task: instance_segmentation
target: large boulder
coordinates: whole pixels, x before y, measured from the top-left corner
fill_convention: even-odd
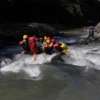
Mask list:
[[[44,35],[48,36],[57,35],[58,34],[57,30],[49,25],[45,24],[35,23],[31,23],[28,25],[30,28],[31,29],[35,29],[36,30],[35,33],[37,35],[44,36]]]
[[[88,40],[85,38],[81,38],[76,41],[76,44],[82,44],[95,43],[100,43],[100,37],[96,37],[95,40],[89,39]]]
[[[17,42],[21,40],[23,35],[26,34],[30,36],[36,35],[43,36],[45,35],[48,36],[56,35],[58,33],[56,29],[46,24],[36,23],[22,23],[18,24],[20,23],[14,24],[15,23],[11,23],[7,24],[0,24],[0,40],[3,39],[1,40],[14,41],[16,42],[17,40]]]
[[[95,29],[97,33],[100,33],[100,22],[96,25]]]

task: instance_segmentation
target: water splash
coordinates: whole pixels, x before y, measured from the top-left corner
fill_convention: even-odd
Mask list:
[[[40,65],[46,62],[50,62],[51,60],[56,54],[51,55],[41,54],[37,55],[36,61],[32,62],[31,59],[32,59],[32,55],[24,55],[18,54],[14,56],[12,60],[10,58],[6,58],[1,61],[1,68],[0,69],[1,73],[5,74],[8,73],[18,73],[23,72],[27,74],[27,76],[31,77],[32,78],[36,78],[41,79],[38,77],[40,77],[42,72],[41,71],[41,66]]]
[[[62,57],[66,63],[74,65],[83,66],[90,68],[95,68],[99,70],[100,70],[100,46],[98,45],[86,45],[88,46],[84,45],[86,46],[82,45],[84,46],[80,45],[82,46],[73,46],[69,47],[71,54],[70,56],[64,56]]]

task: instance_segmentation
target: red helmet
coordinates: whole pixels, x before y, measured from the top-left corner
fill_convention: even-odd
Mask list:
[[[55,39],[53,39],[50,41],[54,43],[55,41]]]
[[[50,37],[45,38],[48,40],[50,40]]]

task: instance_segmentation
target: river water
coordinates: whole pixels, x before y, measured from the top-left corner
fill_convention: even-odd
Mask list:
[[[70,52],[70,54],[63,55],[55,54],[51,55],[41,54],[37,56],[37,60],[34,62],[31,61],[31,55],[22,55],[18,53],[23,49],[18,45],[13,46],[9,46],[4,49],[0,50],[0,100],[100,100],[100,45],[97,43],[91,43],[87,45],[68,45]],[[57,37],[55,38],[59,41],[70,42],[72,43],[76,41],[79,37],[80,36],[70,36],[68,37]]]

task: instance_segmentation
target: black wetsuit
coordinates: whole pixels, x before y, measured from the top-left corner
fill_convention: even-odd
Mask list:
[[[26,52],[30,52],[28,41],[28,39],[24,42],[23,42],[22,46],[23,48]]]

